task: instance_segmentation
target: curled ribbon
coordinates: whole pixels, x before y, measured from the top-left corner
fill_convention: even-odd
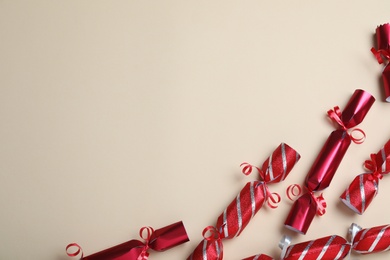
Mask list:
[[[328,116],[335,122],[344,130],[347,132],[348,132],[348,130],[344,124],[341,119],[341,115],[342,115],[340,108],[337,106],[336,105],[332,111],[332,109],[327,111]],[[355,128],[348,133],[351,139],[354,143],[359,144],[363,143],[366,137],[364,131],[358,128]],[[362,135],[362,137],[358,138],[354,137],[353,134],[355,132],[360,132]]]
[[[291,186],[290,184],[286,190],[286,194],[288,198],[292,201],[296,200],[294,199],[301,195],[302,191],[302,189],[300,185],[298,184],[292,184]]]
[[[390,52],[387,50],[376,50],[375,48],[371,48],[371,52],[373,53],[377,60],[379,64],[382,64],[384,62],[382,58],[382,56],[383,56],[389,60],[390,58]]]
[[[376,154],[370,154],[371,160],[366,160],[364,164],[364,167],[368,170],[372,172],[369,177],[368,179],[371,181],[373,180],[377,180],[377,181],[383,178],[383,174],[378,168],[376,161]]]
[[[270,192],[267,184],[264,181],[264,189],[266,196],[267,205],[271,208],[273,209],[277,208],[279,203],[280,203],[281,199],[280,195],[278,193],[274,192]]]
[[[314,192],[309,190],[308,192],[316,203],[317,207],[317,214],[320,216],[324,215],[326,211],[327,204],[324,198],[322,192],[319,196],[315,196]],[[286,194],[288,198],[292,201],[294,201],[296,197],[297,197],[302,193],[302,189],[300,185],[298,184],[294,184],[289,186],[288,187],[286,190]]]
[[[75,257],[81,253],[80,259],[84,258],[83,257],[83,251],[81,247],[82,246],[80,246],[76,243],[72,243],[66,246],[66,251],[67,255],[71,257]],[[73,247],[76,247],[76,251],[72,253],[68,252],[69,249]]]
[[[317,214],[320,216],[324,215],[326,211],[327,204],[324,198],[322,192],[319,196],[315,196],[313,192],[310,192],[311,195],[315,201],[317,205]]]
[[[203,230],[202,235],[206,240],[211,241],[221,240],[220,234],[217,229],[213,226],[208,226]],[[205,234],[210,233],[207,235]]]
[[[213,242],[215,241],[218,245],[219,243],[220,250],[217,250],[215,257],[217,258],[211,258],[214,259],[223,259],[223,253],[221,240],[222,238],[219,231],[213,226],[208,226],[203,230],[202,235],[206,241]],[[221,230],[223,228],[225,224],[221,226]]]
[[[154,232],[154,229],[148,226],[149,227],[142,227],[139,232],[140,237],[143,239],[144,239],[144,246],[141,253],[138,257],[137,260],[147,260],[149,256],[149,253],[147,252],[149,248],[149,244],[150,238]],[[146,237],[144,237],[144,231],[146,231]]]
[[[240,167],[242,167],[242,173],[248,176],[249,175],[251,174],[253,169],[256,169],[258,172],[261,178],[264,179],[264,173],[260,168],[250,164],[246,162],[244,162],[240,164]]]
[[[266,198],[267,204],[270,208],[274,209],[278,207],[277,205],[281,202],[281,197],[278,193],[274,192],[270,192],[267,184],[264,180],[264,172],[259,168],[246,162],[245,162],[240,165],[241,168],[242,166],[242,173],[246,175],[250,175],[251,174],[253,169],[256,169],[263,180],[263,181],[259,183],[256,187],[258,187],[262,182],[264,185],[264,193]]]

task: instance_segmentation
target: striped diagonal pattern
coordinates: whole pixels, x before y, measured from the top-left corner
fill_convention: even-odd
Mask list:
[[[247,225],[253,217],[260,209],[264,203],[266,198],[266,194],[264,188],[265,183],[258,181],[253,181],[247,183],[237,196],[229,205],[218,218],[216,226],[218,230],[220,229],[222,230],[221,235],[222,238],[232,238],[239,235]]]
[[[263,164],[262,169],[264,176],[262,176],[264,181],[256,181],[247,183],[237,196],[228,206],[218,218],[217,221],[216,227],[223,230],[221,234],[222,238],[232,238],[240,235],[240,234],[254,216],[259,210],[267,199],[266,184],[268,182],[275,182],[284,180],[300,158],[300,155],[292,148],[285,143],[281,143],[268,158]]]
[[[263,178],[265,182],[270,183],[279,182],[284,180],[297,162],[300,158],[300,155],[292,148],[285,143],[281,143],[273,152],[262,165],[261,169],[264,174]]]
[[[353,241],[353,250],[358,253],[363,254],[386,251],[390,249],[390,224],[381,226],[370,228],[360,230],[356,235]]]
[[[371,154],[371,160],[366,161],[365,164],[370,163],[373,168],[368,170],[374,171],[373,172],[356,176],[355,178],[348,187],[343,193],[340,197],[343,202],[352,210],[359,214],[363,214],[377,194],[378,192],[378,182],[380,178],[376,174],[382,175],[390,173],[390,139],[380,150],[377,154]]]
[[[349,186],[340,197],[343,202],[352,210],[359,214],[363,214],[367,208],[376,196],[378,192],[378,184],[377,180],[371,178],[371,174],[362,174],[357,176],[356,176]]]
[[[187,259],[188,260],[222,260],[223,258],[223,247],[222,243],[220,239],[216,240],[213,240],[203,239],[198,245],[192,253]]]
[[[330,260],[343,259],[349,254],[350,246],[347,241],[343,238],[339,236],[334,235],[332,236],[324,237],[319,239],[296,244],[288,247],[286,254],[283,259],[286,260],[323,260],[327,259]]]

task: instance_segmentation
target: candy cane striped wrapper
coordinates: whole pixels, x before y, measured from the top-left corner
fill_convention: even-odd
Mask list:
[[[267,182],[279,182],[284,180],[300,158],[300,155],[292,148],[286,144],[282,143],[263,164],[262,171],[265,174],[264,181],[256,181],[247,183],[236,198],[235,198],[217,219],[216,226],[218,230],[222,229],[222,238],[231,238],[239,236],[254,216],[260,209],[267,198]]]
[[[288,175],[300,158],[300,154],[291,147],[285,143],[281,143],[273,152],[272,155],[267,158],[263,164],[261,169],[264,173],[263,181],[267,183],[274,183],[283,181]]]
[[[254,256],[252,256],[241,260],[273,260],[275,259],[267,255],[263,254],[259,254]]]
[[[347,206],[352,210],[360,215],[364,213],[364,212],[371,203],[378,192],[378,182],[374,179],[371,178],[371,174],[367,173],[366,174],[362,174],[355,177],[355,178],[350,185],[344,192],[340,197],[343,202]]]
[[[223,245],[220,239],[213,240],[203,239],[198,245],[192,253],[187,259],[188,260],[222,260],[223,258]]]
[[[215,229],[219,231],[218,243],[211,243],[206,238],[198,244],[194,251],[186,260],[217,260],[222,259],[223,253],[221,240],[225,238],[232,238],[237,236],[241,233],[268,198],[269,192],[267,186],[267,182],[272,183],[283,181],[287,176],[295,165],[300,160],[300,156],[293,148],[282,142],[267,159],[263,164],[260,173],[263,181],[253,181],[246,184],[237,196],[228,206],[218,218]]]
[[[217,229],[222,229],[221,236],[224,238],[232,238],[239,235],[243,231],[250,221],[254,216],[260,209],[264,203],[266,198],[266,187],[264,183],[260,181],[255,181],[251,182],[248,182],[240,192],[238,196],[235,198],[218,218],[217,221]]]
[[[368,164],[375,169],[370,169],[373,173],[367,173],[356,176],[352,182],[349,186],[343,193],[340,197],[344,204],[350,208],[350,209],[359,214],[363,214],[378,193],[379,177],[376,177],[375,174],[379,174],[381,176],[390,172],[390,140],[388,140],[384,146],[380,150],[376,155],[374,154],[371,155],[371,161],[366,161],[364,165]]]
[[[332,235],[334,236],[329,236],[318,239],[296,244],[294,245],[290,245],[287,249],[286,255],[281,259],[288,260],[326,260],[344,259],[349,253],[351,247],[347,240],[337,235]]]
[[[352,249],[356,252],[362,254],[366,254],[385,251],[390,250],[390,224],[381,226],[370,228],[360,230],[356,235],[353,240],[353,244]]]

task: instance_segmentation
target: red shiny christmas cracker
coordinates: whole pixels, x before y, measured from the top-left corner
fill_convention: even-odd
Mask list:
[[[352,210],[360,215],[363,214],[368,207],[376,196],[378,192],[379,179],[382,179],[384,174],[388,174],[390,171],[390,139],[380,150],[377,154],[370,154],[370,160],[365,161],[364,166],[369,172],[361,174],[355,177],[349,186],[343,193],[340,197],[343,202],[347,206]]]
[[[278,146],[267,160],[263,164],[261,168],[253,166],[247,163],[243,163],[243,173],[249,175],[253,169],[257,170],[261,179],[260,181],[256,181],[248,182],[236,197],[221,214],[218,218],[215,227],[207,227],[203,232],[204,239],[198,245],[193,252],[187,259],[190,260],[201,260],[205,259],[212,260],[216,260],[223,259],[223,246],[221,241],[226,238],[230,239],[240,235],[253,217],[258,212],[266,201],[270,207],[274,207],[280,200],[280,196],[275,193],[271,193],[268,188],[268,183],[275,183],[283,181],[288,175],[301,156],[292,148],[283,142]],[[204,235],[208,233],[212,233],[209,235]]]
[[[305,186],[308,191],[295,201],[284,223],[287,228],[302,234],[306,233],[313,219],[316,214],[321,215],[325,213],[326,203],[322,196],[317,196],[313,193],[326,189],[330,184],[351,142],[360,143],[363,141],[365,136],[363,131],[359,129],[350,130],[361,123],[365,117],[375,100],[373,96],[364,90],[356,89],[342,113],[338,106],[328,112],[328,116],[337,124],[339,129],[332,132],[325,143],[308,173],[305,180]],[[351,134],[355,131],[362,133],[364,138],[358,139]]]
[[[131,240],[85,257],[79,244],[73,243],[69,244],[66,248],[66,252],[69,256],[74,257],[80,255],[80,259],[85,260],[147,260],[149,255],[148,249],[152,249],[159,252],[164,251],[181,244],[189,241],[185,228],[181,221],[156,230],[150,227],[144,227],[140,229],[140,236],[144,241],[144,242],[137,240]],[[73,253],[69,252],[71,249],[75,250]]]
[[[385,67],[382,73],[382,78],[383,90],[385,97],[385,102],[390,102],[390,68],[389,64],[390,56],[390,24],[384,24],[376,27],[376,42],[377,48],[372,48],[371,50],[375,56],[379,64],[386,63]]]
[[[390,250],[390,225],[386,225],[363,229],[356,224],[352,224],[349,229],[348,234],[348,239],[335,235],[328,236],[317,239],[291,245],[291,240],[285,236],[279,244],[279,246],[282,250],[281,256],[277,259],[286,260],[328,260],[345,259],[351,256],[352,251],[358,254],[368,254],[382,252]],[[254,260],[256,256],[265,256],[267,260],[274,258],[263,255],[256,255],[242,260]]]

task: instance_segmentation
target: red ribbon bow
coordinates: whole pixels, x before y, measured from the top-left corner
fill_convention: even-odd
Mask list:
[[[344,130],[348,132],[348,130],[341,119],[342,114],[340,108],[337,106],[336,105],[332,111],[332,109],[328,110],[327,115],[328,113],[329,118],[333,120],[335,122]],[[366,137],[364,131],[358,128],[354,128],[350,133],[348,133],[351,139],[354,143],[359,144],[363,143]],[[360,132],[362,135],[362,137],[358,138],[354,137],[352,133],[354,132]]]
[[[377,155],[375,154],[370,154],[371,160],[366,160],[364,164],[364,167],[368,170],[372,172],[368,178],[370,181],[375,180],[377,181],[383,178],[383,174],[387,174],[383,172],[382,172],[378,166],[376,162],[377,162]]]
[[[269,207],[273,209],[277,208],[281,200],[281,198],[279,194],[275,192],[270,192],[266,181],[265,180],[265,175],[263,171],[259,168],[246,162],[245,162],[240,165],[240,167],[244,167],[242,169],[242,173],[246,175],[250,175],[251,174],[253,169],[257,170],[264,184],[264,190],[265,198]],[[260,183],[255,187],[258,187],[261,183]]]

